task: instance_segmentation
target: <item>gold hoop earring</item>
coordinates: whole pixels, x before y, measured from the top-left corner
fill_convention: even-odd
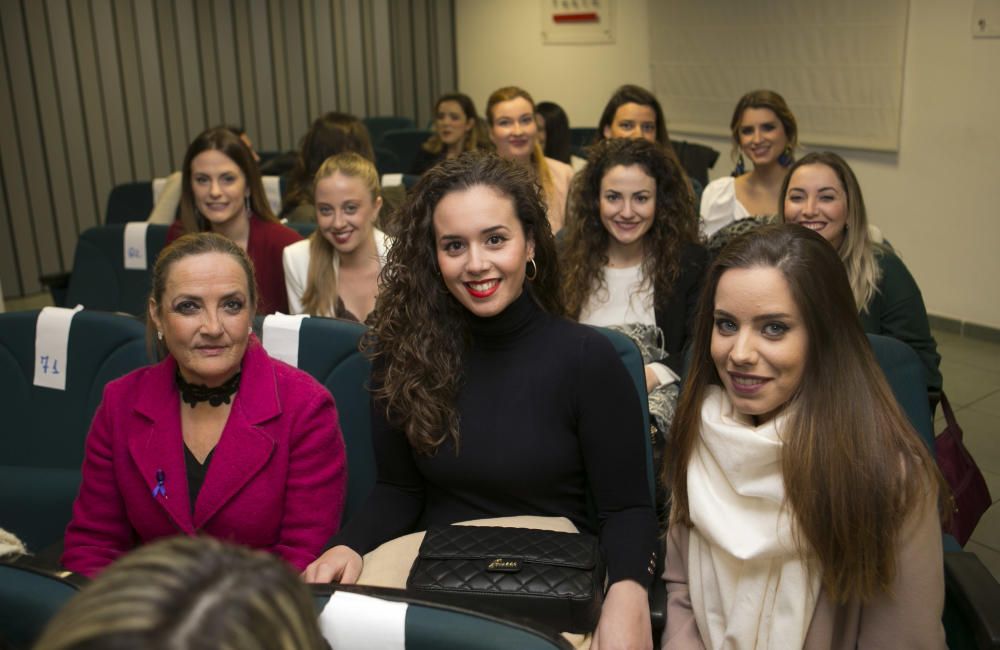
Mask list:
[[[534,258],[530,258],[527,263],[527,264],[531,265],[532,271],[533,271],[531,275],[528,275],[527,268],[525,274],[525,278],[530,281],[534,281],[538,275],[538,268]]]

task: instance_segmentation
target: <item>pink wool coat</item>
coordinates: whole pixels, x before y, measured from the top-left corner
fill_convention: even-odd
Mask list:
[[[306,373],[270,358],[253,335],[243,360],[241,384],[193,510],[189,499],[180,416],[181,402],[174,381],[176,362],[170,357],[157,365],[141,368],[107,385],[88,434],[80,489],[66,533],[62,563],[67,569],[91,576],[139,544],[170,536],[203,534],[275,553],[299,570],[315,559],[338,528],[346,491],[346,456],[335,405],[329,392]],[[165,494],[154,494],[158,473],[162,475]]]

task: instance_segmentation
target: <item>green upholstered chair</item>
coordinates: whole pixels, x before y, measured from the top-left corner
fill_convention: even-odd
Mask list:
[[[109,192],[104,224],[122,224],[133,221],[145,221],[149,216],[154,204],[152,182],[146,181],[129,182],[117,185]]]
[[[641,354],[635,343],[623,333],[600,327],[594,327],[611,341],[632,378],[642,405],[643,419],[643,428],[641,432],[644,441],[646,473],[652,501],[656,501],[655,474],[658,469],[653,466],[652,440],[649,434],[650,428],[650,416],[647,404],[647,392],[645,376],[645,369]],[[654,580],[649,592],[651,621],[654,639],[658,640],[666,622],[666,585],[659,577],[664,572],[665,548],[661,540],[658,544],[658,554]]]
[[[390,130],[405,129],[411,129],[416,127],[415,123],[411,118],[399,116],[378,116],[374,117],[369,117],[362,120],[368,130],[373,146],[379,146],[385,133]]]
[[[327,606],[338,607],[337,594],[352,594],[370,600],[374,610],[379,613],[381,602],[401,603],[402,607],[386,613],[381,625],[402,627],[402,639],[395,639],[398,650],[506,650],[516,648],[520,650],[568,650],[572,646],[557,633],[509,620],[502,619],[481,613],[422,600],[407,591],[366,586],[313,585],[315,604],[319,613]],[[338,650],[360,650],[367,647],[363,642],[357,646],[342,642],[333,631],[323,629],[328,641]],[[357,631],[358,636],[365,637],[367,630],[363,627]],[[347,625],[352,621],[348,619],[337,621],[338,625]],[[358,624],[371,625],[371,619]],[[394,646],[378,645],[386,650]],[[354,599],[355,608],[359,599]]]
[[[408,128],[387,130],[378,145],[380,149],[392,151],[398,159],[398,169],[385,169],[379,168],[380,173],[408,173],[412,167],[421,145],[433,134],[429,129]]]
[[[370,400],[367,388],[370,372],[370,362],[359,350],[360,339],[367,328],[359,323],[338,319],[313,317],[303,319],[299,330],[298,367],[308,373],[325,386],[334,397],[346,448],[348,464],[348,490],[342,523],[347,521],[362,505],[375,484],[376,470],[371,437]],[[267,346],[269,340],[263,332],[265,319],[258,318],[254,326]]]
[[[943,536],[946,589],[946,601],[943,619],[949,648],[953,650],[964,649],[1000,648],[1000,585],[974,553],[964,551],[950,535]],[[914,350],[899,340],[879,335],[867,334],[871,346],[896,399],[933,456],[934,452],[934,434],[922,363]]]
[[[86,578],[67,572],[52,571],[36,566],[28,555],[0,561],[0,648],[5,641],[13,648],[30,648],[48,622],[70,598],[74,596],[87,582]]]
[[[285,222],[284,225],[294,230],[304,238],[308,238],[316,229],[317,225],[315,222]]]
[[[642,434],[644,442],[647,479],[651,495],[655,498],[655,474],[656,470],[653,466],[652,439],[646,432],[650,432],[650,416],[647,404],[647,392],[645,374],[645,366],[639,349],[633,341],[626,335],[617,331],[601,327],[594,327],[610,340],[630,375],[634,384],[642,406],[643,424]]]
[[[0,410],[4,415],[4,425],[0,434],[0,526],[16,534],[33,550],[39,550],[62,539],[79,483],[86,434],[106,383],[148,363],[142,323],[130,317],[84,310],[76,314],[70,329],[66,370],[66,391],[33,386],[36,311],[0,314]]]
[[[73,269],[66,294],[65,305],[71,307],[81,303],[89,310],[120,312],[141,316],[145,315],[151,280],[151,270],[159,253],[165,246],[168,226],[151,224],[148,228],[146,235],[147,268],[143,270],[124,268],[124,224],[117,224],[91,228],[82,233],[76,244]]]

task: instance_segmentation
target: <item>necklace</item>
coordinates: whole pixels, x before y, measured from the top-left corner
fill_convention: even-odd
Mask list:
[[[187,382],[181,375],[179,369],[175,376],[175,382],[180,392],[182,401],[194,408],[198,402],[207,402],[214,407],[230,403],[232,395],[236,393],[239,387],[242,372],[237,372],[235,375],[218,387],[209,387],[203,384],[195,384]]]

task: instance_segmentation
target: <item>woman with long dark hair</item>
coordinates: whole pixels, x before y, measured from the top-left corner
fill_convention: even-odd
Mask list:
[[[297,232],[281,224],[271,210],[261,179],[260,171],[251,151],[239,136],[226,127],[216,127],[200,133],[188,147],[182,168],[183,180],[178,219],[171,225],[167,235],[168,243],[187,233],[211,231],[220,234],[234,242],[246,251],[253,263],[260,294],[257,313],[289,312],[282,261],[284,247],[302,239]]]
[[[823,238],[799,225],[764,226],[727,246],[710,269],[695,322],[692,362],[673,424],[667,475],[673,487],[666,571],[668,606],[663,648],[944,648],[942,621],[944,590],[939,500],[947,489],[933,460],[895,400],[861,328],[843,264]]]

